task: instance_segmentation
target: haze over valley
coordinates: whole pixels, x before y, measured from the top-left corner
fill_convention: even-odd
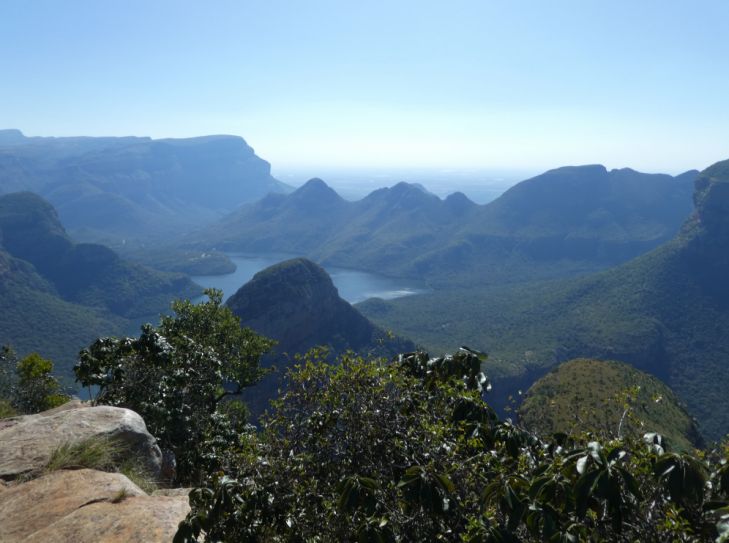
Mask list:
[[[0,3],[0,317],[0,541],[11,543],[241,542],[510,543],[612,541],[729,543],[729,107],[728,3],[718,0],[682,2],[463,1],[286,2],[131,0],[119,3],[30,1]]]

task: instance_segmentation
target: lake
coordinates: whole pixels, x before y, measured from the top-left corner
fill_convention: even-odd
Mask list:
[[[341,297],[352,304],[360,302],[373,297],[381,298],[387,300],[420,293],[427,290],[413,281],[402,279],[395,279],[372,273],[356,270],[328,266],[324,266],[338,290]],[[224,275],[191,276],[195,282],[206,288],[216,288],[222,290],[226,299],[237,291],[241,286],[247,282],[260,270],[292,257],[291,255],[266,255],[228,254],[228,257],[237,265],[236,272]]]

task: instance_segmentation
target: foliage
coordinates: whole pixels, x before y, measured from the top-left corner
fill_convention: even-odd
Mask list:
[[[17,378],[16,372],[17,364],[17,357],[11,346],[5,345],[0,348],[0,398],[10,403],[10,399],[15,389]]]
[[[52,375],[53,369],[53,363],[36,353],[31,353],[19,361],[11,347],[5,346],[0,349],[0,417],[13,415],[17,412],[27,414],[36,413],[59,406],[68,401],[69,397],[64,393],[58,380]]]
[[[309,359],[290,375],[283,397],[274,403],[274,413],[265,419],[261,437],[247,436],[241,441],[236,462],[225,478],[216,478],[213,488],[199,490],[192,499],[201,509],[214,503],[218,492],[245,500],[246,506],[230,516],[223,510],[215,520],[201,510],[201,516],[191,517],[190,530],[203,529],[210,539],[241,540],[268,540],[284,533],[313,539],[324,530],[333,540],[351,540],[361,533],[388,539],[406,531],[415,538],[452,531],[458,527],[448,510],[478,499],[467,491],[456,493],[472,475],[470,457],[475,450],[460,436],[486,433],[496,416],[486,405],[478,403],[478,387],[483,384],[478,357],[463,353],[451,358],[451,364],[434,364],[421,354],[406,357],[399,367],[370,362],[345,354],[337,366]],[[448,372],[459,377],[443,387],[431,386],[429,379]]]
[[[13,417],[17,415],[17,411],[13,408],[11,402],[5,399],[0,399],[0,419],[6,418]]]
[[[705,282],[697,272],[697,268],[728,274],[729,266],[720,263],[726,250],[702,261],[693,257],[683,240],[679,239],[624,265],[602,273],[569,280],[445,290],[373,304],[366,302],[356,307],[378,325],[397,332],[433,349],[446,350],[465,342],[490,353],[487,369],[497,386],[498,403],[528,387],[556,363],[579,357],[622,361],[664,380],[687,407],[688,412],[699,421],[704,438],[721,439],[729,429],[729,374],[726,370],[726,354],[729,349],[729,295],[724,278]]]
[[[648,430],[659,433],[670,440],[674,449],[689,450],[703,445],[696,425],[670,389],[658,379],[623,363],[586,359],[576,359],[558,365],[530,387],[518,411],[520,424],[545,436],[558,432],[573,433],[589,432],[604,439],[613,439],[625,436],[640,437]]]
[[[242,430],[242,422],[227,415],[221,407],[224,400],[239,395],[243,388],[256,382],[263,373],[259,366],[259,358],[271,347],[272,342],[240,326],[239,320],[222,303],[222,291],[207,290],[208,301],[196,305],[186,300],[173,303],[174,315],[163,317],[159,326],[143,325],[139,338],[100,338],[80,353],[78,363],[74,369],[78,380],[84,387],[98,387],[94,402],[131,408],[143,417],[150,432],[159,439],[162,447],[173,452],[177,463],[177,476],[180,482],[188,483],[196,480],[200,473],[213,468],[220,460],[216,452]]]
[[[544,441],[506,421],[498,421],[478,391],[488,383],[478,372],[480,361],[476,353],[464,350],[451,357],[430,360],[424,353],[404,354],[390,364],[345,355],[337,367],[311,360],[289,373],[289,387],[275,405],[259,436],[246,434],[239,440],[235,459],[224,472],[213,473],[191,496],[192,511],[177,533],[175,542],[210,541],[459,541],[468,542],[607,541],[674,541],[719,540],[729,506],[729,472],[726,447],[695,456],[667,451],[660,436],[650,435],[645,440],[579,441],[560,433]]]
[[[53,369],[53,363],[49,360],[42,358],[38,353],[31,353],[18,362],[17,367],[18,380],[14,398],[14,405],[21,411],[27,413],[36,413],[59,406],[67,402],[70,398],[62,391],[58,380],[52,375]]]

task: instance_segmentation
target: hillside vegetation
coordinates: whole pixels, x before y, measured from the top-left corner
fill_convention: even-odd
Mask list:
[[[694,422],[671,390],[658,379],[623,363],[618,362],[583,359],[577,359],[562,363],[534,383],[526,393],[525,398],[518,411],[520,425],[546,436],[561,432],[570,434],[588,432],[607,438],[613,438],[629,436],[639,437],[648,432],[656,432],[668,438],[677,449],[688,450],[705,445]]]
[[[71,376],[71,367],[80,349],[92,339],[102,335],[117,334],[129,328],[132,321],[153,317],[168,309],[173,298],[197,295],[201,289],[184,275],[159,272],[124,260],[113,251],[101,245],[74,243],[67,234],[54,208],[39,196],[32,193],[24,192],[0,196],[0,336],[0,344],[10,344],[20,353],[37,351],[53,360],[60,375],[67,378]]]
[[[556,363],[578,357],[620,360],[659,377],[668,384],[687,405],[690,413],[701,421],[702,432],[709,438],[718,438],[729,432],[729,375],[725,369],[729,354],[729,287],[726,282],[729,270],[729,162],[721,162],[705,170],[696,181],[695,211],[676,238],[653,251],[616,268],[598,274],[577,279],[498,288],[476,288],[445,291],[399,299],[391,302],[373,301],[358,306],[363,313],[377,322],[430,347],[451,347],[457,340],[491,353],[490,368],[494,376],[507,381],[500,387],[512,394],[516,388],[525,388]]]
[[[273,352],[262,360],[265,367],[275,367],[275,372],[267,376],[254,389],[248,390],[244,396],[255,416],[262,413],[276,394],[286,370],[297,363],[297,355],[303,355],[315,347],[326,347],[329,361],[349,351],[366,355],[390,358],[400,352],[414,351],[415,346],[411,341],[394,335],[372,323],[340,296],[327,271],[304,257],[285,261],[262,270],[230,297],[226,304],[241,321],[241,325],[276,341]]]
[[[39,352],[57,362],[56,367],[58,374],[66,378],[66,385],[70,382],[71,369],[80,348],[98,336],[120,333],[126,322],[122,319],[95,309],[66,301],[60,298],[49,284],[26,262],[12,257],[0,247],[0,344],[10,344],[20,353]]]

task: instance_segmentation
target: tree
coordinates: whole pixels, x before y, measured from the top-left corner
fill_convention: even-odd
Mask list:
[[[36,413],[59,406],[68,401],[69,397],[64,393],[58,380],[52,375],[53,369],[53,363],[49,360],[42,357],[37,353],[31,353],[19,361],[13,350],[8,346],[4,346],[0,351],[0,413],[4,416],[9,416],[17,412],[28,414]]]
[[[195,481],[204,473],[218,466],[223,456],[220,452],[242,429],[241,416],[231,417],[226,414],[240,411],[222,405],[238,396],[243,388],[256,383],[264,373],[259,364],[260,358],[274,343],[245,328],[241,328],[239,319],[222,303],[222,291],[211,289],[205,291],[209,300],[198,305],[186,300],[172,303],[173,315],[163,317],[159,326],[143,325],[139,338],[100,338],[80,353],[78,362],[74,369],[78,381],[84,386],[98,388],[94,402],[130,408],[139,413],[144,419],[150,432],[158,438],[163,449],[171,451],[176,459],[178,481],[188,483]]]
[[[49,360],[42,357],[37,353],[31,353],[18,362],[16,371],[17,375],[17,384],[14,396],[14,406],[19,410],[25,413],[35,413],[59,406],[68,401],[68,395],[64,394],[58,381],[52,374],[54,364]]]

